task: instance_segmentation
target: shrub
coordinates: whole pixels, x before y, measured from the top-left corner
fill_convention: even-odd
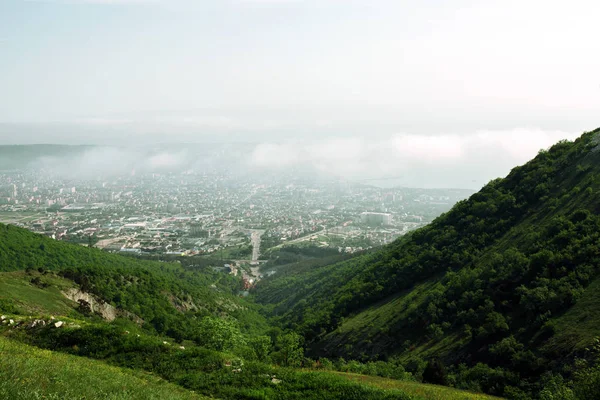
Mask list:
[[[434,384],[443,385],[447,384],[447,374],[446,369],[444,365],[440,360],[434,359],[429,362],[425,368],[423,372],[423,382]]]

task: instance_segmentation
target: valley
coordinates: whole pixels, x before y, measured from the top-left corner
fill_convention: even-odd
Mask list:
[[[595,151],[600,130],[540,152],[534,160],[514,170],[505,178],[492,181],[480,191],[424,227],[399,238],[390,244],[352,254],[294,243],[262,249],[263,229],[250,231],[251,265],[239,274],[222,273],[218,260],[182,258],[148,260],[56,240],[12,225],[0,225],[0,338],[4,351],[15,355],[10,361],[0,358],[0,372],[13,377],[26,353],[33,358],[26,371],[46,368],[45,356],[73,366],[74,375],[98,363],[98,374],[123,374],[121,386],[148,384],[148,393],[159,393],[170,385],[179,386],[173,398],[212,398],[339,399],[481,399],[492,398],[547,399],[548,393],[568,393],[574,399],[587,399],[600,381],[600,358],[597,291],[600,286],[600,223],[598,198],[594,195],[600,188],[600,153]],[[1,390],[28,393],[36,385],[12,383]],[[68,390],[56,382],[45,384],[46,393]],[[110,378],[105,385],[94,383],[99,390],[113,391]],[[86,393],[86,387],[73,387],[73,393]]]

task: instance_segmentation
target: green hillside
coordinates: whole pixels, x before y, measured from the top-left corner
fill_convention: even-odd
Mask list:
[[[367,384],[328,372],[312,360],[303,357],[302,338],[295,333],[270,327],[258,312],[258,306],[236,297],[242,279],[213,272],[210,267],[187,269],[179,264],[158,263],[109,254],[95,249],[55,241],[13,226],[0,225],[0,398],[79,398],[102,399],[139,398],[199,398],[203,396],[226,399],[375,399],[425,400],[432,389],[419,383],[399,365],[378,364],[365,373],[392,377],[413,383],[408,390],[392,385],[388,387]],[[437,394],[446,392],[446,398],[478,398],[471,394],[444,388],[435,388]],[[83,297],[73,298],[74,293]]]
[[[96,399],[127,400],[131,399],[150,400],[202,399],[207,398],[188,391],[150,375],[126,369],[109,366],[101,362],[39,349],[0,337],[0,398],[19,400],[42,399]]]
[[[338,372],[331,373],[362,384],[383,389],[399,389],[413,396],[433,400],[450,400],[454,399],[467,400],[493,400],[499,398],[481,394],[471,393],[442,386],[430,385],[426,385],[410,381],[403,381],[379,377],[361,375],[357,374]]]
[[[62,291],[77,287],[74,282],[51,274],[41,274],[37,271],[32,271],[26,274],[23,270],[16,272],[4,272],[0,273],[0,309],[6,312],[9,311],[19,314],[35,315],[44,314],[68,315],[79,305],[66,297]],[[37,283],[39,278],[38,286],[32,282],[32,280]]]
[[[119,316],[125,316],[143,323],[145,327],[177,339],[190,338],[194,339],[198,320],[205,316],[229,317],[238,322],[243,331],[264,331],[267,327],[264,318],[256,311],[257,307],[239,298],[236,294],[243,284],[240,280],[229,275],[214,272],[210,267],[187,269],[176,263],[149,262],[107,253],[91,248],[59,242],[14,226],[0,224],[0,286],[5,288],[0,294],[0,304],[20,308],[21,297],[53,294],[57,296],[52,303],[60,309],[66,300],[60,293],[68,287],[76,288],[115,308]],[[45,307],[48,312],[54,312],[47,305],[48,301],[32,301]],[[20,275],[21,281],[15,280],[15,271],[25,271],[27,276]]]
[[[537,393],[550,372],[572,377],[575,357],[593,357],[586,349],[600,333],[599,295],[600,249],[600,130],[585,134],[574,142],[563,141],[544,151],[527,164],[513,169],[506,178],[492,181],[480,191],[425,227],[376,252],[334,264],[300,269],[287,268],[260,283],[254,294],[257,301],[267,306],[277,324],[292,328],[305,335],[311,355],[363,359],[399,359],[418,373],[426,360],[438,359],[448,367],[464,364],[465,370],[480,365],[469,379],[468,373],[452,367],[449,380],[458,379],[494,394],[516,397]],[[486,368],[485,379],[475,377]]]

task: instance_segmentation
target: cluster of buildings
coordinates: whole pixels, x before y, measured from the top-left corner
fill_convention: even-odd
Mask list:
[[[347,182],[310,180],[285,175],[264,177],[231,175],[221,171],[199,173],[131,174],[116,177],[78,180],[45,175],[38,171],[7,171],[0,173],[0,222],[11,223],[54,238],[94,246],[114,252],[185,255],[216,254],[228,259],[256,258],[253,248],[260,245],[261,251],[288,243],[307,242],[316,246],[331,247],[350,252],[387,243],[411,230],[426,224],[438,215],[450,209],[455,202],[472,194],[467,190],[387,189]],[[260,243],[251,234],[257,230],[261,230]]]

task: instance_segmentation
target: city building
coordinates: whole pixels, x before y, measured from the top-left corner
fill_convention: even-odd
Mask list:
[[[368,225],[391,225],[392,219],[392,215],[388,213],[362,212],[361,217],[361,223]]]

